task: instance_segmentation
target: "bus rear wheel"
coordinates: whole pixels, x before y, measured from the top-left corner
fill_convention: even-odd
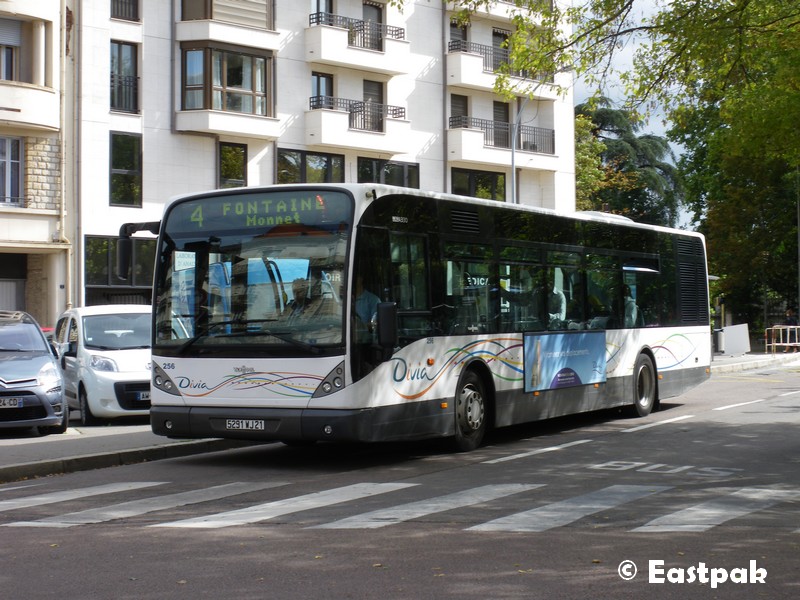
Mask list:
[[[455,444],[457,449],[464,452],[475,450],[482,442],[487,426],[486,393],[483,383],[479,376],[473,371],[467,371],[460,381],[455,398],[456,405],[455,410]]]
[[[650,414],[655,406],[657,393],[655,368],[650,357],[644,354],[640,354],[636,361],[633,376],[633,399],[634,401],[631,412],[632,416],[644,417]]]

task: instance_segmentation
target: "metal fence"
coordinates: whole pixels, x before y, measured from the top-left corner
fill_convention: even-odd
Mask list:
[[[349,128],[368,131],[384,131],[384,122],[385,118],[400,119],[405,119],[405,107],[387,105],[366,101],[362,101],[326,96],[312,96],[309,100],[310,110],[327,109],[348,112],[350,116]]]
[[[464,128],[479,129],[484,132],[484,145],[489,147],[506,148],[511,148],[511,142],[514,132],[514,124],[464,116],[458,116],[449,118],[449,129],[455,129]],[[531,126],[522,125],[516,127],[516,140],[515,149],[524,151],[551,154],[555,154],[555,130]]]
[[[318,12],[309,15],[309,26],[325,25],[348,30],[348,45],[354,47],[382,51],[384,47],[384,39],[388,38],[398,40],[405,40],[405,30],[402,28],[369,21],[365,21],[328,13]]]

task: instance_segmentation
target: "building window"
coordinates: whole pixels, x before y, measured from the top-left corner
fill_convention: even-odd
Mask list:
[[[84,276],[87,287],[116,287],[123,286],[145,288],[152,286],[156,245],[156,239],[138,238],[133,238],[132,269],[130,269],[128,279],[124,280],[118,278],[116,264],[116,237],[85,236],[85,269]]]
[[[277,183],[344,183],[344,156],[340,155],[292,150],[278,149],[278,168]]]
[[[142,137],[136,134],[110,133],[110,205],[142,207]]]
[[[452,179],[451,184],[452,192],[456,194],[486,199],[505,201],[505,174],[499,173],[453,168],[451,174]]]
[[[139,21],[139,0],[111,0],[111,18],[133,21]]]
[[[241,187],[246,185],[247,177],[247,145],[223,142],[219,142],[219,188]]]
[[[138,112],[138,71],[137,46],[133,44],[111,41],[111,68],[111,90],[110,99],[111,109],[126,112]]]
[[[272,117],[271,99],[268,92],[269,73],[272,66],[272,55],[257,55],[236,51],[211,48],[190,48],[183,51],[183,110],[205,110],[209,109]]]
[[[9,81],[17,81],[17,47],[0,45],[0,80]]]
[[[357,163],[358,183],[378,183],[419,189],[419,164],[359,157]]]
[[[24,205],[24,200],[22,196],[23,184],[22,154],[23,150],[22,140],[14,138],[0,138],[0,203],[7,205]]]

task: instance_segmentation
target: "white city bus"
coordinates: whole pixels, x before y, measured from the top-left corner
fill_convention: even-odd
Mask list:
[[[154,433],[177,438],[217,437],[302,443],[317,441],[386,441],[451,436],[460,450],[475,449],[488,429],[610,407],[626,407],[635,415],[646,416],[663,399],[679,394],[709,378],[711,352],[705,244],[701,234],[646,225],[610,215],[583,213],[565,215],[542,209],[387,186],[358,184],[300,184],[213,191],[177,198],[167,206],[161,223],[123,224],[119,241],[121,265],[129,263],[130,234],[144,230],[158,233],[153,299],[151,421]]]

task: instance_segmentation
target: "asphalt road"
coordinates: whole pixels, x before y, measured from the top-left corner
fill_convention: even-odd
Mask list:
[[[502,430],[475,453],[452,454],[444,442],[290,448],[275,443],[0,484],[0,584],[5,598],[405,598],[795,598],[800,581],[797,558],[800,545],[800,439],[800,366],[786,365],[723,373],[645,419],[624,419],[612,411]]]

